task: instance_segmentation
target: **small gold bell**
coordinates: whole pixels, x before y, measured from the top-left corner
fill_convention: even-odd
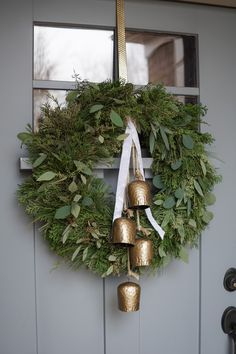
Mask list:
[[[130,312],[137,311],[139,310],[140,300],[140,295],[141,289],[139,285],[133,282],[126,282],[121,284],[120,284],[117,289],[118,297],[118,304],[119,310],[126,312]]]
[[[112,234],[112,242],[115,244],[119,244],[125,246],[130,246],[135,244],[136,230],[136,224],[131,220],[124,217],[120,217],[120,218],[115,219],[113,223]]]
[[[153,256],[153,244],[151,240],[143,239],[137,239],[135,244],[130,251],[130,260],[133,267],[142,266],[148,266],[151,264]]]
[[[149,207],[151,203],[151,193],[150,188],[148,182],[140,180],[135,180],[128,184],[128,186],[129,208],[134,209],[145,209]]]

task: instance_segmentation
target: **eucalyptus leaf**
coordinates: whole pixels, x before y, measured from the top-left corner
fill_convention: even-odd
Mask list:
[[[182,160],[178,159],[180,160],[176,160],[175,162],[171,163],[171,166],[172,170],[176,170],[180,168],[182,164]]]
[[[116,261],[117,258],[115,257],[117,256],[111,255],[108,257],[108,260],[112,262]]]
[[[161,244],[158,249],[158,252],[161,258],[162,258],[166,256],[166,253],[163,248],[163,245]]]
[[[213,219],[214,215],[213,213],[209,211],[205,211],[202,217],[202,219],[204,222],[208,224],[212,219]]]
[[[82,260],[83,262],[86,260],[88,253],[88,249],[90,248],[86,247],[83,252]]]
[[[186,263],[188,263],[188,254],[187,250],[183,247],[182,246],[179,253],[179,257],[182,258],[180,259]]]
[[[203,160],[200,160],[200,162],[202,170],[204,176],[206,176],[207,171],[205,163],[204,164]]]
[[[75,257],[76,258],[80,251],[82,246],[81,245],[77,247],[72,256],[71,261],[74,261]]]
[[[80,176],[83,183],[84,185],[85,183],[86,185],[87,181],[86,177],[82,174]]]
[[[85,196],[82,201],[82,205],[85,206],[90,206],[94,203],[92,198],[88,196]]]
[[[191,199],[188,198],[187,201],[187,215],[189,216],[192,210],[192,204]]]
[[[203,193],[202,189],[198,182],[195,180],[194,181],[194,186],[199,195],[203,197],[204,196]]]
[[[47,157],[47,154],[43,153],[40,153],[38,158],[36,159],[32,165],[33,168],[35,168],[39,166],[44,162]]]
[[[207,205],[212,205],[216,202],[216,198],[214,194],[210,192],[206,194],[205,197],[205,201]]]
[[[130,134],[122,134],[118,136],[117,139],[117,140],[122,141],[126,139],[129,135]]]
[[[62,207],[61,207],[56,210],[54,217],[56,219],[64,219],[68,217],[71,213],[71,206],[67,205]]]
[[[62,243],[64,244],[68,238],[69,234],[71,230],[71,225],[67,225],[63,232],[62,237]]]
[[[160,133],[163,141],[167,150],[171,149],[170,148],[168,138],[166,134],[165,130],[163,126],[160,126]]]
[[[78,202],[82,197],[82,196],[78,194],[77,193],[74,197],[73,201],[76,202]]]
[[[48,171],[44,173],[37,178],[37,181],[49,181],[53,179],[57,174],[51,171]]]
[[[87,165],[80,161],[76,160],[74,160],[74,163],[78,171],[82,172],[82,173],[90,176],[91,174],[92,176],[92,171]]]
[[[184,191],[183,188],[179,187],[175,192],[175,197],[178,199],[183,199],[184,195]]]
[[[181,239],[181,243],[183,243],[185,236],[185,231],[183,225],[179,225],[177,228],[178,234],[180,235]]]
[[[193,219],[189,219],[189,222],[188,223],[191,227],[196,228],[197,226],[196,221]]]
[[[104,143],[104,137],[100,135],[99,135],[98,139],[101,144]]]
[[[113,101],[117,104],[121,105],[125,103],[125,101],[124,100],[120,100],[120,99],[113,98]]]
[[[155,206],[156,205],[160,205],[159,206],[163,204],[163,200],[159,200],[161,199],[154,201]]]
[[[80,205],[74,202],[73,201],[71,208],[71,214],[76,218],[78,218],[80,211],[81,207],[80,209]]]
[[[76,192],[78,190],[78,186],[77,185],[73,180],[68,187],[68,190],[72,193]]]
[[[189,135],[183,135],[182,140],[183,144],[186,148],[191,150],[192,148],[193,150],[194,144],[192,137]]]
[[[101,110],[104,106],[101,104],[96,104],[91,107],[89,112],[92,113],[94,113]]]
[[[166,209],[170,209],[174,207],[175,205],[175,198],[171,196],[167,197],[169,198],[166,198],[163,204],[163,207]]]
[[[23,143],[21,144],[24,144],[31,141],[32,139],[32,134],[30,133],[25,132],[21,132],[17,134],[17,138]]]
[[[105,277],[113,273],[113,269],[114,269],[113,265],[111,265],[106,272],[102,274],[102,277]]]
[[[149,136],[149,149],[151,154],[153,153],[155,144],[155,137],[152,131]]]
[[[124,125],[123,121],[119,114],[117,113],[113,110],[111,110],[110,117],[111,120],[113,124],[117,126],[118,127],[123,127]]]
[[[152,182],[155,187],[159,189],[163,189],[164,187],[164,185],[161,179],[161,176],[160,175],[156,175],[155,177],[154,175]]]
[[[161,227],[164,228],[168,225],[171,220],[172,216],[171,212],[169,211],[167,211],[162,222]]]

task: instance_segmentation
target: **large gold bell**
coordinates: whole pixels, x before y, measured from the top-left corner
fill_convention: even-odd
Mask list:
[[[144,266],[148,266],[151,264],[153,256],[153,244],[151,240],[143,239],[137,239],[135,245],[131,250],[130,248],[130,258],[131,264],[133,267]]]
[[[151,193],[150,188],[148,182],[140,180],[135,180],[128,184],[128,186],[129,208],[134,209],[144,209],[150,207],[151,201]]]
[[[120,284],[117,289],[118,297],[118,304],[119,310],[126,312],[130,312],[137,311],[139,310],[140,300],[140,295],[141,289],[139,285],[133,282],[126,282],[121,284]]]
[[[136,230],[136,224],[131,220],[124,217],[120,217],[120,218],[115,219],[113,223],[112,234],[112,241],[114,244],[118,244],[126,246],[134,245],[135,244]]]

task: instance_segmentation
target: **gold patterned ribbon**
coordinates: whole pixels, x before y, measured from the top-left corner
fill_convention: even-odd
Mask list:
[[[118,71],[119,79],[122,79],[126,81],[128,80],[127,73],[127,64],[126,51],[125,30],[125,15],[124,4],[124,0],[116,0],[116,18],[117,38],[117,45],[118,65]]]

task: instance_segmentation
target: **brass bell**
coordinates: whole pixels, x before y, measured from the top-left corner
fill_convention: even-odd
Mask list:
[[[129,208],[134,209],[145,209],[149,207],[150,207],[151,201],[151,193],[150,188],[148,182],[140,180],[135,180],[128,184]]]
[[[151,264],[153,256],[153,244],[151,240],[143,239],[137,239],[135,245],[131,250],[130,248],[130,257],[131,265],[134,267],[144,266],[148,266]]]
[[[137,311],[139,310],[140,300],[140,295],[141,289],[139,285],[133,282],[126,282],[121,284],[120,284],[117,289],[118,297],[118,304],[119,310],[126,312],[130,312]]]
[[[112,230],[112,242],[115,244],[119,244],[125,246],[132,246],[135,244],[136,230],[136,224],[131,220],[124,217],[121,217],[114,220]]]

